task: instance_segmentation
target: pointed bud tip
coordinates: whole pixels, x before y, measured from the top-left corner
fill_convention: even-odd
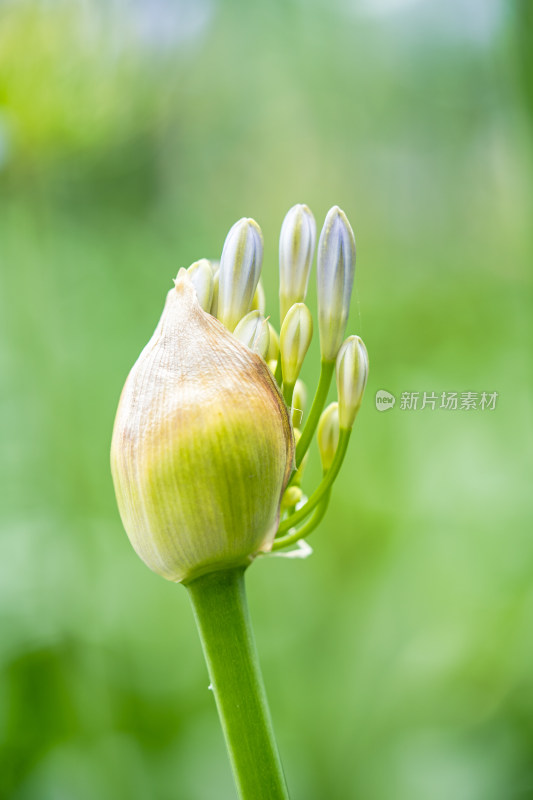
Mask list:
[[[257,221],[252,218],[242,217],[230,228],[228,235],[236,232],[241,229],[245,229],[247,228],[252,229],[260,238],[262,244],[263,242],[263,236],[261,228],[257,222]]]

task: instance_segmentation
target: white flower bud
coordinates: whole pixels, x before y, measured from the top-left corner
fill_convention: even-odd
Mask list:
[[[294,427],[301,427],[307,404],[307,390],[304,383],[300,378],[295,383],[292,401],[292,422]]]
[[[291,484],[293,485],[300,486],[303,478],[303,475],[309,460],[309,452],[308,450],[302,460],[301,464],[293,475],[291,479]],[[300,430],[296,427],[293,427],[295,444],[297,444],[302,435]]]
[[[335,205],[328,213],[320,236],[317,260],[318,316],[322,360],[331,362],[335,359],[343,339],[348,317],[355,270],[356,247],[352,229],[343,211]]]
[[[318,444],[323,470],[327,471],[330,467],[333,461],[337,448],[339,440],[339,403],[333,402],[326,408],[322,414],[318,425],[317,438]]]
[[[336,362],[336,375],[339,403],[339,417],[340,427],[344,429],[351,429],[361,404],[367,380],[369,367],[367,350],[362,340],[358,336],[352,335],[346,339],[339,351]]]
[[[303,495],[302,489],[298,486],[292,485],[286,489],[281,502],[281,508],[282,512],[287,510],[292,509],[296,506],[302,501]]]
[[[270,337],[268,323],[257,309],[248,313],[238,324],[235,329],[234,334],[239,340],[253,351],[257,353],[265,360],[268,352]]]
[[[198,300],[203,310],[210,311],[213,295],[213,271],[210,262],[206,259],[201,259],[190,266],[187,270],[188,274],[195,289]]]
[[[274,327],[268,322],[269,330],[269,347],[267,355],[267,361],[272,361],[276,362],[279,356],[279,337]]]
[[[286,385],[293,386],[298,378],[303,362],[311,341],[313,330],[313,323],[311,313],[304,303],[296,303],[288,310],[282,325],[280,335],[280,354],[282,366],[283,381]]]
[[[264,317],[266,306],[266,300],[264,288],[261,279],[259,279],[255,293],[252,302],[250,310],[258,310]]]
[[[263,240],[261,231],[255,220],[243,218],[233,225],[226,238],[221,257],[219,276],[219,287],[217,316],[221,320],[228,330],[233,331],[240,320],[250,309],[260,275],[263,255]]]
[[[291,208],[285,217],[281,229],[279,249],[280,273],[280,309],[282,322],[290,307],[295,303],[305,301],[311,265],[314,253],[316,237],[316,224],[312,213],[306,205],[299,204]]]
[[[210,315],[217,317],[218,311],[219,283],[219,270],[220,272],[219,262],[212,262],[213,272],[213,292],[211,305],[210,310]]]

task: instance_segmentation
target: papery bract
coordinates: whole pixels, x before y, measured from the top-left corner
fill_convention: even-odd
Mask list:
[[[186,582],[208,572],[248,563],[259,553],[269,551],[277,526],[281,498],[294,463],[294,442],[288,411],[269,370],[263,360],[234,337],[219,321],[201,309],[188,274],[182,269],[169,295],[159,324],[130,373],[123,390],[114,426],[111,460],[116,493],[123,524],[135,550],[151,569],[169,580]]]

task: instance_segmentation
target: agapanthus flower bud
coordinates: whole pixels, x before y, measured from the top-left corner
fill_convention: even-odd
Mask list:
[[[351,226],[342,210],[335,205],[328,213],[320,236],[317,259],[318,314],[321,351],[322,359],[328,362],[334,361],[342,343],[346,327],[354,278],[356,253],[355,240]]]
[[[251,310],[258,310],[264,317],[266,308],[266,298],[264,288],[261,279],[259,279],[255,293],[253,297],[251,306]]]
[[[355,418],[361,404],[368,375],[368,355],[365,345],[359,336],[352,335],[346,339],[339,351],[336,362],[336,375],[339,404],[339,416],[340,428],[349,429],[353,426]]]
[[[263,240],[261,230],[254,220],[243,218],[233,225],[226,238],[223,249],[220,263],[218,305],[217,315],[229,331],[233,331],[240,320],[250,310],[260,275],[263,255]]]
[[[306,205],[298,204],[291,208],[286,215],[282,224],[279,247],[280,277],[280,309],[282,322],[290,307],[295,303],[305,301],[310,271],[315,248],[316,234],[316,224],[312,213]]]
[[[267,361],[277,361],[279,354],[279,337],[274,327],[268,322],[269,328],[269,346],[267,354]]]
[[[290,485],[286,490],[283,496],[281,504],[281,510],[283,511],[288,509],[292,509],[299,504],[302,500],[303,494],[302,489],[298,486],[294,485]]]
[[[303,364],[304,359],[311,341],[313,330],[313,323],[311,313],[304,303],[296,303],[288,311],[283,322],[280,333],[280,355],[282,366],[283,382],[290,386],[294,386]]]
[[[309,458],[309,452],[307,452],[304,457],[300,465],[296,471],[291,478],[291,485],[295,485],[300,486],[302,481],[304,472],[306,468]],[[294,434],[295,444],[297,445],[299,440],[301,437],[301,431],[296,427],[294,427]]]
[[[268,353],[270,336],[268,323],[257,309],[248,313],[238,324],[235,329],[234,334],[237,338],[253,351],[260,355],[265,359]]]
[[[213,290],[211,306],[209,310],[212,316],[217,317],[218,309],[219,285],[219,280],[220,264],[218,261],[214,262],[212,260],[211,264],[213,271]]]
[[[249,563],[258,553],[270,550],[278,523],[280,502],[294,463],[294,440],[286,407],[266,363],[244,345],[215,318],[201,309],[187,271],[182,270],[168,295],[163,314],[155,332],[128,376],[120,401],[113,433],[111,463],[118,503],[123,523],[135,550],[150,568],[170,580],[187,582],[209,572]]]
[[[307,389],[304,383],[301,379],[298,379],[295,384],[293,393],[292,404],[292,422],[294,427],[300,427],[306,410],[307,402]]]
[[[329,469],[333,461],[337,448],[339,440],[339,403],[333,402],[325,409],[320,418],[317,434],[318,445],[319,449],[322,466],[325,472]]]
[[[210,311],[213,297],[213,271],[210,262],[205,258],[193,263],[188,269],[187,272],[195,288],[198,300],[202,308],[206,311]]]

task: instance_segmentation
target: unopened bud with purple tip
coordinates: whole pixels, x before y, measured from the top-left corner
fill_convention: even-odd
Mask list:
[[[305,300],[312,261],[314,254],[316,238],[316,224],[312,213],[306,205],[299,204],[292,207],[286,215],[282,224],[279,247],[280,275],[280,301],[281,323],[292,305]]]
[[[317,261],[318,312],[321,351],[322,361],[334,362],[343,340],[348,317],[355,270],[356,251],[354,234],[346,215],[339,207],[334,206],[328,213],[320,236]]]
[[[261,230],[254,220],[243,218],[233,225],[228,234],[225,241],[220,262],[217,315],[229,331],[233,332],[238,323],[250,310],[260,276],[263,254],[263,239]]]

